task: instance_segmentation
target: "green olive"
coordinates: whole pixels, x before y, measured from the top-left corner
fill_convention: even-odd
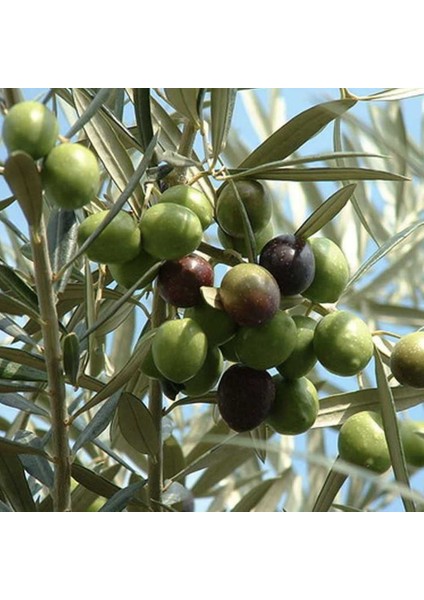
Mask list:
[[[220,228],[218,228],[218,237],[224,249],[234,250],[242,255],[242,257],[248,257],[247,245],[245,241],[244,237],[240,238],[232,237],[227,234]],[[268,241],[272,240],[274,233],[274,228],[271,220],[262,230],[254,233],[256,248],[256,255],[260,254],[261,251]]]
[[[341,249],[331,240],[327,238],[318,237],[308,239],[314,255],[315,261],[315,274],[312,283],[301,295],[317,303],[333,303],[337,301],[345,288],[349,278],[349,268],[347,260]]]
[[[187,207],[165,202],[150,207],[144,214],[141,220],[140,226],[143,247],[151,255],[164,260],[174,260],[182,258],[197,249],[202,239],[203,232],[201,222],[195,213]]]
[[[55,115],[41,103],[36,101],[24,101],[14,105],[8,112],[4,120],[2,130],[2,136],[9,153],[16,151],[22,151],[27,153],[35,160],[46,156],[53,148],[56,142],[59,132],[58,123]]]
[[[194,319],[200,326],[207,336],[209,347],[220,346],[224,344],[234,336],[237,329],[237,325],[225,311],[214,308],[205,302],[201,303],[203,304],[188,308],[184,312],[184,316]]]
[[[311,428],[317,418],[319,407],[318,395],[315,386],[305,377],[294,380],[288,380],[278,375],[273,378],[276,386],[276,393],[275,400],[267,420],[268,424],[278,433],[288,435],[297,435],[305,432]]]
[[[418,331],[403,336],[397,343],[393,349],[390,362],[393,375],[400,384],[410,386],[416,388],[420,388],[424,387],[424,331]]]
[[[391,462],[387,443],[380,415],[373,411],[361,411],[349,417],[343,424],[340,430],[338,440],[338,448],[340,457],[344,460],[358,466],[363,467],[378,473],[383,473],[389,469]]]
[[[288,358],[283,362],[277,366],[278,372],[284,377],[288,379],[296,379],[307,375],[312,369],[316,363],[317,359],[314,348],[314,333],[316,325],[316,320],[306,316],[296,315],[292,317],[296,327],[296,340],[294,349]]]
[[[71,210],[80,208],[93,200],[98,192],[100,183],[100,172],[97,158],[92,151],[78,143],[64,143],[57,146],[47,155],[42,168],[42,180],[46,195],[50,201],[60,208]]]
[[[205,361],[200,369],[193,378],[187,381],[184,385],[184,391],[189,396],[200,396],[212,390],[215,385],[218,381],[223,369],[223,359],[221,351],[216,347],[208,349]]]
[[[133,260],[140,252],[140,232],[134,219],[126,211],[120,211],[115,216],[111,222],[107,225],[95,240],[91,243],[86,252],[88,258],[94,262],[110,264],[117,263],[123,263]],[[108,209],[93,214],[86,218],[80,225],[78,231],[78,242],[81,246],[88,238],[100,225],[109,213]]]
[[[203,230],[206,230],[212,223],[214,219],[214,212],[212,204],[204,193],[190,186],[181,184],[170,187],[160,196],[159,203],[166,202],[174,203],[185,207],[193,211],[200,220]]]
[[[279,310],[271,319],[261,326],[255,327],[240,327],[236,335],[235,346],[235,350],[240,362],[249,367],[260,370],[266,370],[276,366],[289,357],[295,347],[296,339],[296,326],[292,318],[283,311]]]
[[[158,329],[152,343],[152,350],[154,362],[163,377],[177,383],[186,382],[198,373],[206,358],[208,345],[206,336],[200,327],[193,319],[183,318],[164,322]]]
[[[410,419],[399,420],[399,426],[401,438],[405,455],[406,461],[409,465],[418,468],[424,467],[424,422],[420,421],[415,421]]]
[[[246,210],[249,221],[253,232],[257,232],[265,228],[272,216],[272,205],[271,198],[267,195],[263,186],[258,181],[250,180],[240,180],[227,183],[219,194],[217,202],[216,211],[217,220],[220,226],[228,235],[241,238],[244,237],[243,221],[239,201],[240,200]]]
[[[341,376],[351,376],[357,374],[365,368],[373,356],[373,343],[371,334],[365,322],[355,315],[347,311],[338,311],[329,314],[322,318],[315,329],[314,342],[314,349],[318,360],[328,371]]]
[[[123,263],[109,264],[108,267],[113,279],[120,285],[128,289],[135,285],[137,281],[147,273],[153,266],[159,262],[157,258],[151,256],[141,248],[139,254],[134,258],[129,261]],[[143,279],[139,287],[145,287],[147,284],[152,282],[158,272],[156,270],[147,280]]]

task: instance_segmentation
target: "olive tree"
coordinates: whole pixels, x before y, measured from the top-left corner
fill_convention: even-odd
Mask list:
[[[369,511],[422,508],[424,498],[420,476],[424,460],[422,409],[422,287],[421,282],[423,153],[414,131],[409,131],[405,114],[420,89],[386,89],[367,95],[341,88],[288,119],[283,116],[285,91],[226,88],[108,89],[58,88],[38,91],[3,88],[1,97],[2,127],[0,220],[3,234],[0,241],[0,510],[5,511]],[[326,136],[318,152],[309,152],[307,147]],[[400,337],[403,345],[391,358]]]

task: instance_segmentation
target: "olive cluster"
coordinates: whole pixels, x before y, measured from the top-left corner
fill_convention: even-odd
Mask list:
[[[24,101],[13,106],[7,114],[3,122],[2,135],[9,154],[19,151],[26,153],[36,161],[41,160],[41,174],[43,188],[47,198],[57,207],[70,210],[80,208],[93,200],[98,192],[100,181],[100,171],[96,157],[90,149],[78,143],[67,142],[58,144],[59,126],[56,116],[46,107],[41,103],[34,101]]]
[[[164,394],[173,400],[180,391],[189,396],[201,396],[217,388],[217,405],[223,420],[236,432],[250,431],[265,422],[279,433],[293,435],[305,432],[315,423],[319,408],[317,389],[308,377],[318,362],[331,373],[341,376],[357,375],[366,367],[373,354],[373,341],[366,323],[354,314],[334,307],[344,290],[349,276],[348,263],[342,251],[332,240],[319,236],[307,239],[294,233],[274,235],[272,223],[272,203],[261,183],[253,180],[236,180],[225,184],[219,191],[215,207],[201,191],[187,185],[176,185],[163,192],[155,202],[145,210],[139,222],[128,212],[121,210],[99,231],[99,227],[110,214],[108,210],[93,212],[79,225],[78,240],[82,245],[96,230],[98,234],[85,251],[90,260],[107,265],[113,279],[125,288],[144,287],[156,280],[159,293],[168,306],[175,307],[157,330],[141,368],[148,377],[160,380]],[[9,153],[24,152],[38,161],[45,195],[54,206],[68,211],[82,208],[96,198],[100,185],[100,172],[96,155],[81,143],[58,142],[59,128],[56,116],[41,103],[28,101],[14,105],[4,118],[2,136]],[[376,413],[365,411],[352,415],[340,428],[339,451],[341,458],[378,472],[384,472],[391,464],[380,416]],[[419,331],[402,337],[391,354],[391,371],[400,384],[424,388],[424,332]],[[218,227],[218,237],[224,249],[238,253],[241,262],[228,269],[216,291],[215,305],[205,301],[201,288],[214,288],[214,264],[198,251],[205,231],[214,221]],[[424,440],[420,432],[421,424],[403,420],[400,425],[407,461],[414,466],[424,466]],[[328,305],[314,317],[287,308],[287,300],[296,296],[309,300],[308,307]],[[244,262],[245,257],[254,258],[256,262]]]

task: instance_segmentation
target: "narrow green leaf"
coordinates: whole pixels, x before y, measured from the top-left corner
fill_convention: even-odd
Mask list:
[[[141,481],[131,484],[125,488],[121,489],[113,496],[100,508],[99,512],[121,512],[141,489],[147,484],[147,480],[141,480]]]
[[[98,112],[110,97],[114,90],[113,88],[101,88],[87,106],[86,108],[65,135],[66,138],[71,138],[77,134]]]
[[[378,395],[380,402],[383,425],[392,465],[396,480],[410,489],[410,485],[408,471],[397,419],[396,414],[396,407],[392,391],[388,383],[379,351],[375,347],[375,367],[376,379],[378,387]],[[410,499],[402,496],[402,500],[406,511],[416,512],[416,508],[414,502]]]
[[[4,359],[0,359],[0,378],[3,379],[17,381],[46,382],[47,380],[47,376],[45,372],[13,362]]]
[[[342,295],[346,294],[348,290],[376,264],[380,260],[410,237],[413,234],[424,225],[424,221],[414,223],[392,237],[375,252],[369,259],[365,261],[349,281]]]
[[[314,428],[333,427],[342,425],[348,417],[358,412],[367,410],[378,411],[380,407],[380,401],[378,397],[378,388],[369,388],[355,391],[337,394],[320,399],[320,407],[318,415],[313,427]],[[403,411],[423,403],[423,390],[402,386],[391,388],[397,412],[398,411]]]
[[[42,407],[37,405],[20,394],[16,393],[0,393],[0,404],[14,408],[18,410],[26,412],[32,414],[37,414],[45,417],[49,416],[48,412]]]
[[[200,88],[166,88],[165,91],[166,96],[171,105],[182,115],[191,121],[196,127],[200,127],[200,120],[198,110],[198,103]]]
[[[213,164],[215,164],[220,154],[225,148],[226,143],[231,124],[237,93],[237,88],[211,88],[211,134],[213,154],[212,153]]]
[[[27,334],[27,331],[18,325],[13,319],[6,315],[0,313],[0,330],[5,332],[8,335],[12,337],[16,341],[20,341],[28,345],[38,349],[37,341]],[[39,326],[37,325],[37,326],[39,330]]]
[[[78,336],[73,332],[72,332],[64,336],[62,344],[63,350],[63,357],[64,371],[70,383],[75,386],[77,385],[81,353]]]
[[[5,292],[11,293],[24,304],[34,312],[38,313],[39,309],[38,304],[38,299],[37,295],[33,289],[25,283],[25,281],[18,275],[14,269],[4,264],[0,264],[0,288]]]
[[[297,230],[295,235],[299,236],[306,239],[321,229],[335,217],[343,208],[347,203],[352,195],[356,187],[356,184],[352,184],[341,188],[326,200]]]
[[[327,512],[331,507],[336,497],[347,478],[347,474],[340,472],[337,470],[331,469],[316,499],[312,512]],[[338,460],[336,459],[336,465]]]
[[[274,512],[283,493],[292,482],[293,476],[291,469],[287,469],[281,476],[265,480],[260,483],[248,491],[238,503],[233,507],[232,512]]]
[[[5,198],[5,199],[0,201],[0,212],[4,210],[10,206],[16,200],[15,196],[10,196],[12,197]]]
[[[338,117],[351,108],[357,102],[351,98],[327,102],[317,105],[299,114],[289,121],[275,132],[251,153],[239,166],[247,168],[274,161],[283,159],[292,154],[307,141],[313,137],[322,129],[337,117]]]
[[[139,136],[144,150],[147,148],[153,137],[153,128],[150,103],[150,88],[133,88],[133,94],[134,108],[137,126],[139,132]]]
[[[362,96],[354,96],[356,100],[361,101],[375,101],[379,100],[390,101],[396,101],[417,96],[424,95],[424,88],[389,88],[373,94]]]
[[[217,450],[208,454],[202,461],[190,464],[188,463],[186,471],[191,472],[201,469],[206,468],[205,472],[197,479],[192,488],[193,495],[197,497],[210,495],[212,489],[221,481],[236,469],[254,456],[254,451],[250,448],[221,445]]]
[[[42,211],[42,189],[41,178],[35,162],[29,155],[21,151],[16,151],[11,154],[6,161],[4,169],[4,176],[10,188],[16,197],[25,216],[28,223],[32,227],[37,228],[40,222]]]
[[[45,451],[39,448],[20,443],[1,437],[0,438],[0,455],[4,456],[24,454],[37,455],[42,457],[47,458],[48,456]]]
[[[108,173],[120,191],[124,191],[129,181],[134,173],[134,168],[130,157],[107,117],[101,112],[97,111],[90,120],[85,124],[84,128],[90,141]],[[91,99],[85,90],[78,88],[73,88],[73,96],[76,110],[80,116],[85,112],[90,104]],[[138,184],[133,191],[134,197],[139,207],[143,205],[144,195],[141,188]]]
[[[117,409],[119,430],[124,438],[134,449],[143,454],[147,454],[154,457],[159,450],[159,437],[151,414],[149,410],[142,401],[130,394],[124,393],[120,397]]]
[[[87,443],[98,437],[106,428],[109,424],[112,418],[120,397],[120,393],[118,392],[105,402],[103,406],[101,407],[83,430],[76,440],[72,448],[72,454],[76,454],[77,451]]]
[[[256,179],[287,181],[351,181],[374,180],[405,181],[409,179],[401,175],[380,170],[371,169],[356,167],[332,167],[302,168],[284,167],[284,168],[256,170],[254,177]],[[245,172],[241,169],[229,169],[229,173],[233,175],[232,179],[241,178],[246,178]]]
[[[54,472],[52,466],[45,456],[32,453],[30,454],[20,454],[20,459],[26,472],[31,475],[50,489],[52,489],[54,485]],[[40,450],[43,452],[43,441],[33,433],[29,431],[25,431],[19,430],[15,437],[15,441],[28,447]]]
[[[11,505],[16,512],[36,512],[36,508],[25,474],[24,469],[21,462],[16,454],[11,454],[5,453],[0,448],[0,488],[3,492]]]
[[[113,497],[121,489],[117,485],[113,483],[108,479],[101,475],[77,463],[73,463],[71,469],[71,475],[80,485],[102,497],[109,498]]]
[[[78,246],[77,238],[78,224],[74,211],[62,210],[52,210],[50,214],[47,229],[47,235],[50,258],[52,270],[54,274],[59,272],[65,264],[69,264],[69,261],[76,251]],[[69,267],[63,274],[60,279],[55,285],[56,292],[60,292],[64,291],[72,273],[72,267]]]

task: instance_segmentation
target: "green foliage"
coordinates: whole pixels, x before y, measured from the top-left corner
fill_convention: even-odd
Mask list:
[[[418,332],[424,320],[422,277],[423,152],[415,131],[408,128],[404,112],[421,89],[389,89],[357,96],[344,89],[330,101],[316,103],[288,120],[280,116],[285,104],[284,91],[221,89],[56,89],[47,90],[43,102],[52,118],[42,154],[11,143],[7,125],[3,133],[0,168],[0,335],[0,511],[51,511],[68,492],[74,511],[297,511],[423,509],[424,495],[419,479],[422,462],[421,428],[413,420],[423,421],[420,365],[413,364],[414,378],[397,377],[391,358],[395,338]],[[265,241],[283,233],[322,241],[321,275],[325,283],[315,293],[285,297],[281,301],[273,279],[258,318],[251,316],[258,306],[252,281],[223,279],[239,263],[255,263]],[[265,419],[251,431],[234,432],[219,416],[217,393],[220,374],[238,361],[269,371],[280,382],[278,428]],[[217,273],[217,287],[201,288],[205,303],[186,310],[165,304],[157,292],[156,274],[163,261],[192,252],[202,253]],[[93,158],[90,189],[52,204],[42,173],[54,144],[61,153],[67,141]],[[392,466],[384,475],[371,471],[368,462],[352,460],[344,445],[339,458],[336,439],[347,420],[367,411],[378,414],[380,440],[387,449],[384,462]],[[46,292],[58,310],[52,328],[60,343],[57,360],[64,382],[66,452],[61,456],[69,471],[53,456],[58,423],[51,353],[54,342],[44,328]],[[352,331],[342,339],[338,325],[328,343],[322,323],[336,323],[344,313],[360,318],[366,341],[359,367],[337,369],[345,351],[353,355],[363,341]],[[232,198],[230,220],[217,199],[246,186],[263,188],[267,201],[266,213],[243,202],[241,191]],[[325,246],[336,244],[346,258],[334,294],[321,294],[332,271],[325,260]],[[302,400],[306,380],[313,384],[312,401],[300,410],[307,425],[300,426],[293,405],[287,409],[287,389]],[[276,313],[291,324],[283,348],[275,347],[272,317]],[[123,216],[131,224],[124,234],[108,236]],[[30,90],[8,92],[4,98],[30,100]],[[88,218],[96,223],[80,236],[78,248],[77,229]],[[232,272],[261,273],[261,267],[250,265]],[[244,107],[248,117],[242,128],[236,121]],[[191,324],[181,345],[177,340],[186,322]],[[250,297],[247,311],[235,287]],[[233,319],[225,305],[233,303],[240,318]],[[315,152],[312,145],[322,138],[324,150]],[[285,410],[294,423],[282,423]],[[317,329],[322,338],[313,345]],[[100,244],[101,255],[92,254]]]

